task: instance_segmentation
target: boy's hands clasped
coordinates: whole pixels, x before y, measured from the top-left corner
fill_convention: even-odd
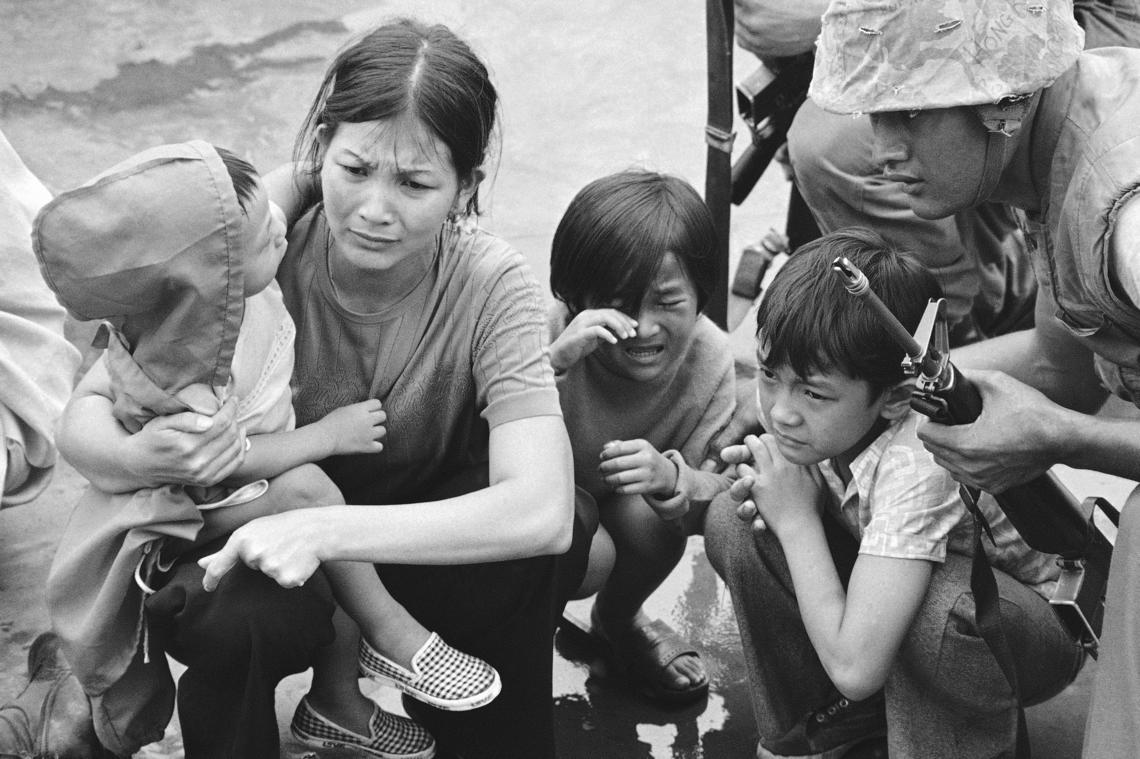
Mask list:
[[[729,496],[738,503],[737,516],[744,521],[750,522],[754,530],[771,529],[781,541],[807,520],[818,520],[826,488],[818,466],[803,466],[788,461],[779,451],[774,437],[768,434],[746,436],[742,444],[725,448],[722,452],[723,461],[734,467],[739,478],[729,488]]]
[[[577,314],[553,342],[550,348],[551,363],[556,372],[563,372],[594,351],[602,341],[617,345],[618,341],[636,336],[637,321],[624,313],[611,307],[601,309],[586,309]]]

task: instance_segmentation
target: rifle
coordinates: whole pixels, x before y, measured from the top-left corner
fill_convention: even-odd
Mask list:
[[[779,149],[786,141],[788,131],[796,112],[806,99],[814,65],[814,53],[808,52],[799,55],[768,60],[735,87],[738,112],[750,129],[752,139],[751,143],[732,166],[732,187],[731,202],[739,206],[751,191]]]
[[[1120,513],[1106,500],[1095,496],[1079,501],[1050,471],[1030,481],[994,495],[994,499],[1027,544],[1038,551],[1056,555],[1061,574],[1051,605],[1075,639],[1096,659],[1104,608],[1105,590],[1113,546],[1093,521],[1098,510],[1116,525]],[[916,379],[911,401],[912,408],[939,423],[952,425],[972,423],[981,413],[982,403],[978,390],[949,360],[948,328],[943,298],[930,301],[913,337],[872,290],[866,275],[846,258],[836,258],[832,269],[842,278],[848,293],[865,299],[891,335],[907,354],[903,361],[904,370]],[[962,486],[963,498],[988,534],[989,529],[976,504],[979,490]]]
[[[768,59],[735,87],[737,110],[750,129],[751,142],[731,167],[730,201],[738,206],[746,199],[781,147],[786,143],[788,131],[797,111],[806,99],[814,64],[814,53],[809,51],[795,56]],[[784,234],[773,231],[764,240],[746,247],[742,252],[729,289],[735,295],[752,300],[758,297],[762,280],[774,256],[779,253],[788,253],[821,234],[806,203],[793,182],[790,191]]]

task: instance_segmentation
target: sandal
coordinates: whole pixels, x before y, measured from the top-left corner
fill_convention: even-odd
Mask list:
[[[699,652],[664,621],[658,619],[641,626],[631,626],[612,638],[603,634],[595,612],[591,617],[591,633],[604,647],[611,666],[624,673],[641,694],[653,700],[676,705],[689,704],[707,696],[709,685],[707,674],[703,682],[693,683],[684,688],[675,688],[662,681],[663,671],[678,658],[688,655],[700,658]]]

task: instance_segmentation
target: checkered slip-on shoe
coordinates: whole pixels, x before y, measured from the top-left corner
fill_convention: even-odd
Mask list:
[[[370,722],[370,736],[361,735],[344,729],[316,712],[303,697],[298,705],[291,723],[291,732],[298,741],[311,748],[344,749],[356,750],[369,757],[380,759],[433,759],[435,755],[435,742],[431,735],[419,724],[407,718],[389,713],[375,706]]]
[[[491,702],[501,691],[501,681],[498,673],[491,665],[479,658],[462,652],[450,646],[433,632],[412,659],[412,672],[406,669],[377,652],[365,640],[361,641],[359,660],[360,671],[368,677],[392,685],[413,698],[443,710],[460,711],[475,709]]]

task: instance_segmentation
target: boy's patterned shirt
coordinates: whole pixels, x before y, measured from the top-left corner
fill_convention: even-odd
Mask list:
[[[852,480],[845,487],[830,461],[819,465],[833,498],[826,507],[860,542],[859,553],[884,557],[944,562],[947,551],[967,555],[972,553],[973,523],[955,482],[923,446],[916,433],[921,417],[913,412],[894,422],[856,457],[851,465]],[[1033,550],[1025,544],[992,497],[984,493],[979,504],[990,525],[995,543],[983,535],[983,544],[992,564],[1047,596],[1051,591],[1058,571],[1053,557]]]

